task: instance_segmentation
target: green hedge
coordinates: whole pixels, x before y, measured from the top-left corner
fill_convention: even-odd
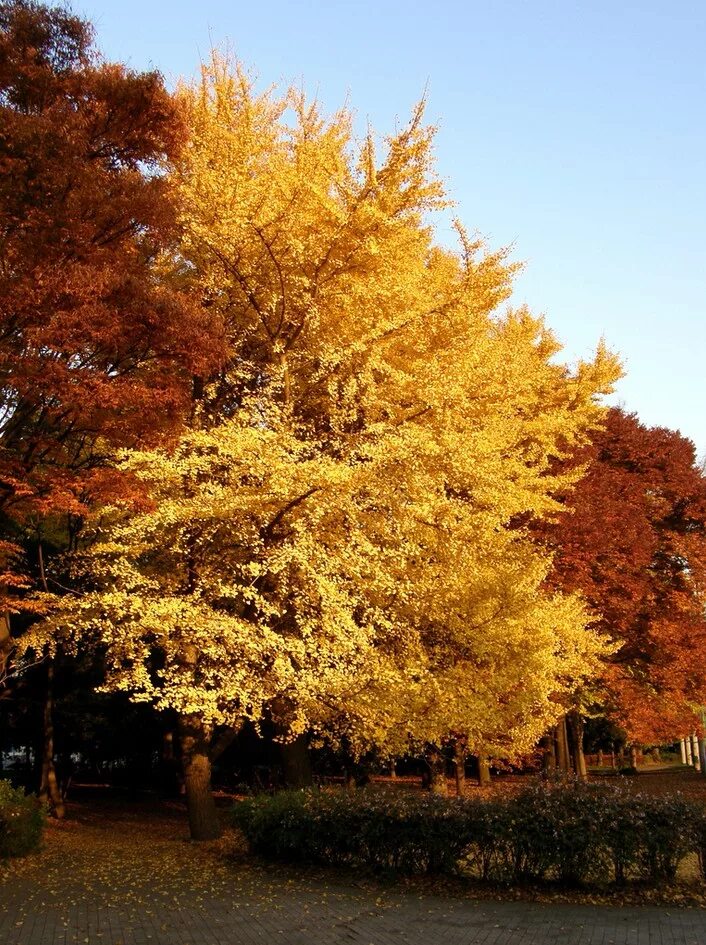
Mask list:
[[[549,880],[574,885],[589,881],[621,883],[629,879],[657,883],[672,882],[683,859],[693,854],[703,863],[702,850],[706,850],[706,814],[703,808],[677,795],[661,798],[627,794],[620,787],[579,784],[534,786],[513,797],[497,799],[456,799],[432,795],[368,790],[349,793],[338,790],[288,792],[248,799],[236,805],[233,816],[254,853],[272,859],[333,865],[361,866],[418,874],[464,874],[490,881],[506,883],[535,883]]]
[[[30,852],[38,847],[41,840],[45,817],[44,809],[36,797],[28,796],[20,789],[13,788],[9,781],[0,781],[0,858],[20,856]]]

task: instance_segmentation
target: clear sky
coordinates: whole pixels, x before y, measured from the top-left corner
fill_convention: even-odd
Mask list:
[[[117,0],[75,0],[73,7],[94,22],[104,54],[139,68],[158,67],[169,80],[194,73],[212,45],[228,42],[241,60],[253,68],[264,84],[301,82],[331,110],[347,100],[363,125],[369,120],[378,132],[392,131],[427,87],[429,119],[438,124],[438,167],[457,203],[455,211],[469,229],[479,231],[493,246],[514,244],[514,257],[528,263],[517,280],[514,300],[542,313],[565,346],[568,360],[588,354],[601,335],[622,355],[627,372],[615,398],[647,422],[679,429],[706,455],[706,171],[706,1],[608,0],[437,0],[436,4],[411,0],[269,0],[265,2]]]

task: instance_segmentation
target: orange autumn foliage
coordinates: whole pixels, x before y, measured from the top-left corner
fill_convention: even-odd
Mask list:
[[[111,447],[147,442],[181,415],[188,397],[190,371],[198,366],[204,332],[203,317],[176,283],[161,274],[175,235],[174,218],[160,166],[180,149],[185,132],[179,110],[158,73],[137,73],[102,60],[93,48],[91,25],[62,8],[50,8],[24,0],[0,2],[0,513],[6,518],[6,533],[21,540],[23,531],[57,514],[81,515],[92,493],[112,488],[116,479],[104,469]],[[13,547],[7,547],[5,586],[14,583]]]
[[[603,680],[608,713],[625,728],[632,739],[643,742],[672,739],[698,725],[697,707],[706,704],[706,617],[704,613],[704,591],[706,587],[706,478],[696,462],[693,443],[674,431],[643,426],[635,416],[613,408],[608,415],[605,427],[573,461],[588,464],[584,478],[565,499],[569,512],[552,525],[540,527],[543,538],[556,549],[552,582],[561,588],[581,591],[599,616],[598,625],[618,643],[618,649],[606,663]]]

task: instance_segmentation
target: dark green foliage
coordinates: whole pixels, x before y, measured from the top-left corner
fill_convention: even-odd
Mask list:
[[[509,799],[457,799],[425,794],[386,793],[371,790],[348,793],[336,790],[287,792],[248,799],[235,806],[234,820],[244,833],[253,852],[271,859],[394,870],[410,874],[463,874],[499,883],[530,883],[553,881],[566,885],[613,881],[621,883],[629,879],[658,883],[673,882],[680,864],[691,853],[706,856],[706,815],[702,809],[678,795],[662,798],[630,795],[614,785],[537,785]]]
[[[469,844],[471,826],[465,806],[452,804],[436,795],[391,795],[365,791],[350,793],[339,791],[294,791],[249,799],[238,804],[234,813],[236,823],[244,832],[253,851],[269,858],[343,865],[367,865],[380,869],[392,869],[407,873],[428,873],[451,872]]]
[[[508,878],[515,882],[543,880],[548,875],[568,885],[575,885],[585,880],[604,875],[607,858],[604,843],[605,831],[610,828],[605,815],[612,799],[608,792],[578,782],[567,789],[565,785],[533,787],[505,803],[504,816],[504,846],[510,858],[498,878]]]
[[[641,875],[652,883],[671,882],[675,880],[680,863],[689,853],[699,853],[699,837],[703,830],[706,814],[701,806],[697,806],[680,795],[662,797],[641,796],[638,801],[641,805],[645,827],[639,852],[639,864]]]
[[[41,840],[45,816],[43,808],[36,797],[26,795],[21,789],[16,789],[7,781],[0,781],[0,857],[21,856],[37,848]]]

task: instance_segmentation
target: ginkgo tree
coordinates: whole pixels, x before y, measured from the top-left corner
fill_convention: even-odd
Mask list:
[[[466,731],[470,745],[510,756],[530,745],[558,713],[556,697],[594,671],[605,642],[587,627],[590,619],[579,598],[546,589],[550,558],[517,526],[522,515],[545,516],[558,511],[554,498],[578,473],[555,474],[555,458],[583,443],[602,416],[598,395],[609,390],[620,368],[604,349],[572,371],[557,361],[558,346],[541,321],[525,310],[498,312],[510,293],[513,265],[458,227],[458,250],[438,246],[428,216],[447,202],[433,168],[433,130],[424,125],[421,105],[378,157],[372,134],[357,142],[346,111],[327,118],[298,91],[258,93],[243,70],[216,55],[199,80],[179,92],[190,133],[190,144],[168,170],[183,235],[171,277],[198,298],[220,330],[209,370],[194,378],[192,415],[179,438],[161,449],[125,453],[121,468],[145,488],[141,506],[114,503],[95,514],[92,545],[75,561],[85,591],[50,602],[53,610],[28,639],[34,646],[97,644],[106,656],[107,686],[179,713],[192,834],[202,839],[218,832],[210,791],[210,757],[220,735],[248,720],[272,719],[285,739],[307,731],[363,749],[373,744],[392,751]]]

